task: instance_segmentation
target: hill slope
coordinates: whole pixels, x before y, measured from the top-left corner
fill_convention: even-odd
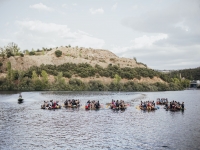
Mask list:
[[[87,63],[93,66],[97,64],[105,68],[106,67],[110,64],[115,65],[117,65],[123,68],[126,67],[134,68],[135,67],[147,67],[141,63],[137,63],[134,59],[124,58],[120,58],[111,52],[107,50],[96,49],[88,48],[68,47],[58,47],[60,48],[55,48],[50,51],[44,52],[46,54],[37,53],[40,55],[34,55],[32,56],[26,55],[23,57],[17,56],[11,57],[7,59],[4,60],[0,58],[0,59],[3,63],[2,71],[3,70],[5,70],[7,61],[10,61],[13,69],[21,70],[25,70],[29,68],[34,65],[36,66],[40,66],[42,64],[46,65],[47,64],[56,65],[60,65],[64,63],[73,63],[77,64],[82,63]],[[56,57],[55,55],[55,51],[58,50],[62,51],[62,56],[60,57]]]

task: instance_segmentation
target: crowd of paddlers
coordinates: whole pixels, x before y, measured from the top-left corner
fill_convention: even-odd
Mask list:
[[[61,105],[57,104],[59,103],[59,101],[55,101],[51,100],[49,101],[44,101],[44,104],[42,105],[41,106],[42,109],[57,109],[61,108]]]
[[[110,105],[110,108],[113,109],[126,109],[127,106],[126,105],[124,101],[122,100],[113,100],[112,98],[112,101]]]
[[[80,106],[80,102],[79,99],[74,99],[70,100],[65,100],[64,105],[66,107],[79,107]]]
[[[155,102],[153,101],[143,101],[145,102],[141,101],[139,108],[142,110],[156,110],[157,108],[155,106]]]
[[[184,110],[185,109],[184,106],[184,102],[181,103],[173,100],[173,102],[172,100],[169,104],[167,103],[166,103],[164,108],[167,110],[172,110],[173,111],[180,110]]]
[[[99,101],[92,100],[91,102],[89,99],[85,105],[85,109],[88,110],[92,110],[99,109],[101,106],[99,102]]]
[[[156,102],[157,105],[164,105],[164,109],[173,111],[180,110],[184,110],[184,102],[181,103],[177,101],[174,101],[174,100],[169,103],[167,98],[158,98]],[[112,98],[112,102],[107,104],[107,106],[114,110],[121,109],[126,109],[128,105],[122,100],[113,100]],[[139,109],[144,110],[155,110],[159,108],[158,106],[155,106],[155,102],[153,101],[141,101],[140,105],[136,107]],[[44,101],[44,104],[42,105],[41,106],[42,109],[60,109],[61,107],[61,105],[59,105],[59,101],[57,100],[55,101],[51,100],[49,101]],[[85,109],[88,110],[95,110],[99,109],[104,106],[100,104],[99,101],[92,100],[91,102],[89,99],[85,105]],[[76,108],[80,106],[80,102],[79,99],[74,99],[70,100],[66,99],[63,106],[65,107],[74,108],[74,107]]]

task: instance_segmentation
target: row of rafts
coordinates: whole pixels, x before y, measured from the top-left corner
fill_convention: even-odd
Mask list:
[[[100,104],[99,101],[90,101],[90,100],[83,106],[81,105],[79,100],[75,100],[74,99],[70,100],[66,100],[64,103],[63,107],[68,108],[79,108],[81,107],[85,109],[86,110],[97,110],[103,108],[109,108],[115,110],[124,110],[128,107],[131,105],[123,101],[122,100],[118,101],[112,100],[112,102],[110,103],[106,103],[106,105]],[[164,107],[163,107],[166,111],[170,110],[171,111],[183,111],[185,110],[183,101],[181,105],[179,102],[174,101],[168,102],[168,100],[166,99],[160,99],[158,98],[156,102],[157,105],[164,105]],[[150,101],[142,102],[141,100],[141,104],[137,106],[136,105],[136,109],[142,110],[153,111],[159,109],[160,107],[155,105],[154,101]],[[52,100],[48,101],[44,101],[44,103],[45,104],[41,105],[41,109],[46,109],[50,110],[55,109],[61,109],[62,106],[57,103],[60,101],[55,101],[55,102]],[[20,96],[18,99],[19,104],[20,103],[23,103],[24,99]]]
[[[101,109],[108,108],[115,110],[125,110],[129,105],[130,107],[130,104],[126,104],[125,102],[121,100],[119,102],[117,99],[116,103],[113,103],[114,100],[113,99],[111,103],[106,103],[105,107],[104,104],[100,104],[99,101],[92,100],[91,102],[89,99],[85,105],[81,105],[79,100],[71,99],[73,100],[67,100],[64,102],[63,107],[68,108],[80,108],[80,107],[85,109],[86,110],[97,110]],[[44,103],[45,104],[41,105],[41,109],[46,109],[50,110],[55,109],[61,109],[62,106],[60,104],[59,106],[59,101],[55,101],[51,100],[49,101],[44,101]]]

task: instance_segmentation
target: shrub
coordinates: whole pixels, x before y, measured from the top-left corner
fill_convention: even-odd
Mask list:
[[[13,53],[9,51],[8,53],[7,51],[7,58],[8,58],[15,55]]]
[[[19,54],[21,55],[19,56],[24,57],[24,54],[22,53]]]
[[[59,57],[62,55],[62,51],[58,50],[56,50],[55,53],[56,56]]]
[[[29,52],[29,55],[35,55],[35,53],[36,52],[33,51]]]
[[[0,61],[0,68],[3,64],[2,61],[1,63]]]

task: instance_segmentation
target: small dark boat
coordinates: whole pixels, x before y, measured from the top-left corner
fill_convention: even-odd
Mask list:
[[[24,99],[20,98],[18,98],[18,102],[21,102],[19,103],[23,102]]]

